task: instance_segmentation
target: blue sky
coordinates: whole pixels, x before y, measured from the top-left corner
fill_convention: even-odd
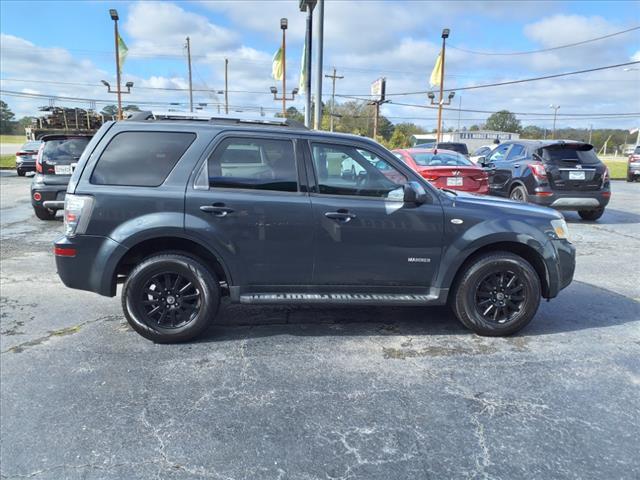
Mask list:
[[[270,77],[270,59],[280,42],[279,17],[288,16],[288,85],[297,85],[305,17],[294,2],[215,2],[193,1],[167,2],[34,2],[1,1],[2,89],[30,93],[110,99],[99,80],[113,80],[113,25],[107,9],[117,7],[121,20],[121,32],[131,51],[124,68],[124,77],[136,82],[130,102],[185,102],[185,93],[152,90],[159,87],[184,88],[187,77],[182,45],[187,34],[192,38],[195,87],[215,91],[223,87],[222,69],[224,56],[230,58],[231,102],[239,108],[278,108],[268,94],[269,86],[275,83]],[[450,46],[485,52],[508,52],[537,49],[588,39],[640,25],[640,2],[496,2],[326,1],[325,74],[335,65],[345,79],[338,82],[338,94],[364,94],[378,76],[387,76],[387,92],[426,91],[428,76],[439,47],[440,30],[444,27],[451,28]],[[562,112],[593,114],[593,120],[561,119],[560,124],[582,126],[593,123],[629,127],[640,123],[640,118],[606,120],[595,118],[599,113],[640,112],[637,90],[639,71],[619,69],[558,80],[463,92],[463,108],[485,110],[507,109],[523,112],[547,112],[549,103],[560,103]],[[606,40],[546,54],[507,57],[474,55],[452,48],[448,51],[447,86],[453,88],[620,63],[640,57],[640,30]],[[431,127],[435,118],[432,111],[386,104],[382,112],[396,122],[406,120]],[[2,96],[19,115],[32,113],[42,101]],[[222,99],[213,92],[196,92],[196,101],[214,105]],[[461,124],[469,125],[482,120],[483,114],[463,112]],[[427,104],[424,94],[403,98],[406,103]],[[523,123],[540,123],[524,115]],[[80,83],[73,86],[46,82]],[[457,113],[444,121],[457,121]],[[330,93],[327,79],[323,93]],[[301,108],[301,99],[294,104]]]

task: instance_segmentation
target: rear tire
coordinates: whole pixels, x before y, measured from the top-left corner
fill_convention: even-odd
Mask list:
[[[603,208],[598,208],[600,209],[592,210],[582,210],[578,211],[579,216],[584,220],[589,221],[593,221],[597,220],[603,216],[605,209]]]
[[[450,302],[453,312],[463,325],[477,334],[484,336],[505,336],[513,334],[527,325],[537,312],[541,296],[541,282],[534,268],[523,258],[509,252],[492,252],[475,258],[465,267],[454,288]]]
[[[54,220],[56,215],[56,211],[45,208],[44,207],[34,206],[34,211],[36,216],[41,220],[47,221]]]
[[[528,197],[527,192],[525,188],[521,186],[517,186],[512,189],[512,190],[510,194],[510,199],[516,201],[525,203],[528,201],[527,198]]]
[[[219,307],[220,293],[218,281],[214,274],[199,261],[194,258],[178,254],[160,254],[147,259],[134,268],[125,282],[122,294],[122,307],[126,318],[133,329],[144,337],[158,343],[167,343],[182,342],[194,339],[207,329],[215,317]]]

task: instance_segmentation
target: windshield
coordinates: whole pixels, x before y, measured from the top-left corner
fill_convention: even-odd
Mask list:
[[[464,156],[460,154],[452,152],[441,152],[435,153],[431,152],[427,153],[410,153],[411,157],[413,158],[417,165],[422,166],[436,167],[437,166],[471,166],[474,164]]]
[[[542,148],[542,157],[544,161],[548,163],[567,162],[586,164],[598,164],[600,162],[592,146],[587,144],[578,144],[574,145],[554,145]]]

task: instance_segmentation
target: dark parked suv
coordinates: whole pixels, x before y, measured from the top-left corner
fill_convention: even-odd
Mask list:
[[[71,175],[83,151],[91,139],[91,135],[67,135],[57,134],[42,136],[42,142],[36,162],[36,172],[31,185],[31,200],[34,211],[37,217],[42,220],[51,220],[55,218],[56,212],[64,207],[64,198]]]
[[[308,130],[275,121],[160,117],[143,111],[130,120],[105,123],[87,146],[69,183],[65,204],[65,234],[54,245],[58,273],[66,286],[114,297],[117,284],[123,281],[122,306],[130,325],[143,336],[158,342],[186,341],[202,333],[213,322],[222,296],[241,304],[449,305],[463,324],[481,335],[508,335],[524,327],[536,313],[541,297],[552,298],[573,280],[575,249],[567,239],[567,227],[560,213],[550,209],[436,189],[382,146],[364,137]],[[346,160],[358,165],[357,175],[346,175],[341,167]]]
[[[520,140],[501,144],[486,157],[480,157],[478,162],[486,167],[489,174],[490,194],[508,197],[513,200],[547,206],[561,210],[575,210],[585,220],[596,220],[602,216],[611,196],[608,169],[598,158],[592,145],[582,142],[558,140]]]

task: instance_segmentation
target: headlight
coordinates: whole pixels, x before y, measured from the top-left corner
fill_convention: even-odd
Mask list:
[[[569,240],[569,232],[567,224],[564,219],[555,219],[550,222],[554,232],[555,236],[559,239],[564,239]]]

